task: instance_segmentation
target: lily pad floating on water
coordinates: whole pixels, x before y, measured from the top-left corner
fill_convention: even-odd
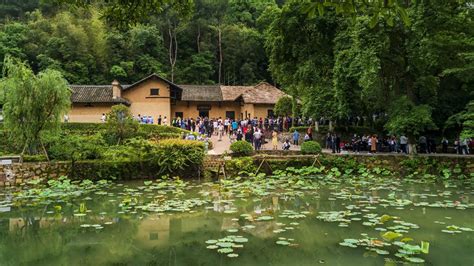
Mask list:
[[[382,238],[384,238],[386,240],[391,241],[395,239],[403,236],[402,234],[391,231],[389,231],[382,234],[381,233]]]
[[[209,244],[215,244],[219,241],[212,239],[208,240],[204,243]]]
[[[243,237],[236,237],[232,240],[236,243],[244,243],[248,242],[248,239]]]
[[[233,244],[230,242],[219,242],[215,244],[223,248],[228,248],[232,247]]]
[[[218,249],[217,252],[226,254],[228,253],[232,253],[233,251],[233,249],[231,248],[220,248],[222,249]]]
[[[239,255],[235,253],[231,253],[227,255],[227,257],[234,258],[238,257]]]
[[[291,244],[290,242],[283,240],[278,240],[280,241],[276,241],[276,244],[284,246],[287,246]]]
[[[356,248],[357,248],[357,245],[351,244],[353,243],[344,242],[340,242],[339,245],[347,247]]]
[[[205,248],[210,249],[217,249],[220,247],[216,245],[209,245]]]
[[[424,259],[416,257],[405,257],[405,259],[411,262],[416,263],[424,263],[425,261]]]
[[[271,216],[261,216],[256,219],[258,221],[267,221],[275,219]]]

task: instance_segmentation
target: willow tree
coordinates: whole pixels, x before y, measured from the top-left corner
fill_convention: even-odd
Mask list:
[[[6,57],[4,64],[3,74],[4,78],[0,82],[0,89],[4,95],[4,104],[3,108],[5,127],[11,135],[13,141],[17,142],[23,146],[22,155],[26,152],[32,154],[36,154],[42,151],[47,157],[47,153],[41,140],[42,131],[57,129],[63,115],[69,110],[71,93],[66,80],[63,78],[61,73],[55,70],[46,70],[36,75],[33,72],[26,64],[17,59]]]

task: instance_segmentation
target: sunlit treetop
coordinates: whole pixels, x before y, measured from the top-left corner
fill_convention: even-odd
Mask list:
[[[161,13],[168,9],[172,9],[177,12],[180,16],[187,17],[191,15],[194,8],[194,0],[51,0],[51,1],[62,4],[67,4],[79,7],[84,7],[95,6],[99,7],[104,18],[111,24],[119,28],[127,28],[132,25],[145,21],[151,16]]]
[[[354,17],[358,15],[367,15],[371,18],[369,26],[373,27],[380,21],[385,21],[389,26],[393,26],[396,18],[400,18],[405,25],[410,25],[411,22],[406,10],[410,6],[423,2],[423,0],[304,0],[305,4],[303,10],[308,16],[313,17],[318,15],[323,16],[326,10],[334,10],[337,14],[353,16]],[[470,0],[452,0],[465,4],[469,7],[474,8],[474,1]],[[293,1],[301,2],[301,0],[290,0]]]

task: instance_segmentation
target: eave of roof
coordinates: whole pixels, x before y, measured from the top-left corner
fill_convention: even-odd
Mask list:
[[[182,101],[191,101],[208,102],[223,101],[222,92],[219,85],[180,85],[183,90],[181,98]]]
[[[158,74],[154,73],[132,84],[124,86],[123,84],[122,86],[122,90],[124,91],[132,88],[152,78],[156,78],[166,83],[172,87],[181,91],[182,91],[182,88],[176,84],[166,79],[159,76]]]

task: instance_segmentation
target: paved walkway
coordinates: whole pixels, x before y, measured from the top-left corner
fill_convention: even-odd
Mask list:
[[[211,138],[213,145],[213,149],[208,151],[208,155],[219,155],[227,153],[230,153],[230,148],[231,142],[228,135],[224,135],[221,141],[219,141],[217,136],[213,135]],[[474,156],[472,155],[444,154],[440,153],[434,154],[418,154],[419,156],[440,157],[459,157]],[[381,153],[371,154],[367,152],[361,152],[355,155],[370,156],[376,155],[379,156],[399,156],[404,154],[396,153]],[[268,142],[262,146],[262,150],[272,150],[271,140],[267,139]],[[296,150],[296,151],[300,150],[300,146],[291,145],[290,150]],[[331,149],[323,149],[323,153],[332,153]],[[283,143],[279,141],[278,150],[282,150]],[[353,154],[355,153],[349,152],[345,154]],[[336,154],[337,155],[344,155],[344,153]]]
[[[223,136],[221,141],[218,140],[218,136],[212,135],[211,140],[213,144],[213,149],[208,151],[209,156],[210,155],[218,155],[223,154],[227,152],[230,153],[230,147],[231,143],[230,139],[228,135]],[[272,147],[271,140],[267,139],[268,143],[267,143],[262,146],[262,150],[272,150]],[[291,145],[289,150],[300,150],[300,146]],[[280,141],[277,149],[282,150],[282,145],[284,144]]]

